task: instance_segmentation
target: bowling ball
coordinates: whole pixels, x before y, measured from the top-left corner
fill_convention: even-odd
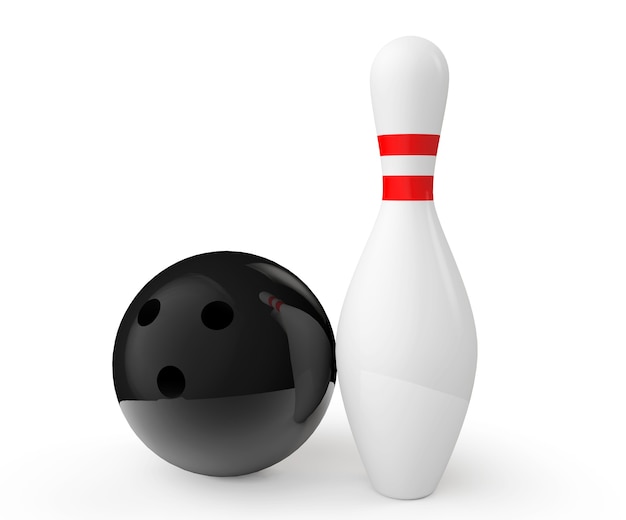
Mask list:
[[[131,428],[150,449],[165,460],[183,469],[211,476],[231,476],[252,473],[279,462],[300,447],[318,426],[328,406],[336,381],[335,340],[327,317],[317,298],[301,280],[285,268],[265,258],[241,252],[214,252],[188,258],[169,267],[152,279],[132,301],[122,320],[116,337],[113,356],[113,378],[119,404]]]

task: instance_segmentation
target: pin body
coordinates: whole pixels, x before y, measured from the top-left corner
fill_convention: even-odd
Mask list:
[[[445,58],[433,44],[420,38],[408,37],[393,41],[380,52],[372,68],[372,95],[383,169],[383,200],[375,225],[355,272],[342,309],[337,338],[338,377],[350,425],[361,457],[371,482],[377,491],[392,498],[412,499],[425,497],[434,491],[446,467],[464,420],[473,386],[476,363],[476,336],[472,313],[463,283],[438,219],[432,198],[432,179],[436,152],[447,94],[448,74]]]

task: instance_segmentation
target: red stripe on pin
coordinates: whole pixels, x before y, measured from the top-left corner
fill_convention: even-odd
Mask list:
[[[383,200],[433,200],[433,176],[383,176]]]
[[[275,308],[278,313],[280,311],[280,307],[281,307],[283,303],[284,302],[280,300],[276,303]]]
[[[436,155],[440,136],[431,134],[393,134],[391,135],[379,135],[378,138],[380,153],[381,156],[399,155]]]

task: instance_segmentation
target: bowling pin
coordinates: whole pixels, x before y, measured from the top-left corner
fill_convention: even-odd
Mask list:
[[[434,44],[422,38],[405,37],[393,41],[384,47],[376,57],[371,70],[371,94],[383,172],[383,199],[377,219],[354,274],[341,312],[336,347],[339,384],[350,425],[360,455],[372,485],[380,494],[399,499],[417,499],[431,494],[438,484],[453,450],[466,414],[473,386],[476,364],[476,333],[471,309],[463,283],[435,211],[432,188],[435,161],[448,90],[448,68],[444,56]]]

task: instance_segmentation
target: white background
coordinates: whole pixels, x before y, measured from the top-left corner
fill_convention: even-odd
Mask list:
[[[0,517],[5,518],[477,518],[624,518],[626,307],[625,199],[626,35],[620,2],[348,1],[287,2],[269,1],[108,1],[5,1],[0,4],[0,188],[1,259],[0,324],[2,413]],[[219,479],[186,473],[158,459],[133,435],[118,407],[112,383],[111,358],[116,329],[129,302],[147,281],[174,261],[205,251],[242,250],[270,258],[298,274],[320,298],[335,329],[350,278],[378,211],[381,188],[379,159],[369,95],[369,67],[377,51],[391,39],[409,34],[424,36],[440,46],[450,63],[450,88],[436,170],[435,199],[441,221],[466,284],[478,327],[479,363],[473,400],[459,442],[437,492],[425,500],[404,502],[382,498],[370,488],[351,437],[338,390],[319,429],[297,453],[268,470],[243,478]]]

